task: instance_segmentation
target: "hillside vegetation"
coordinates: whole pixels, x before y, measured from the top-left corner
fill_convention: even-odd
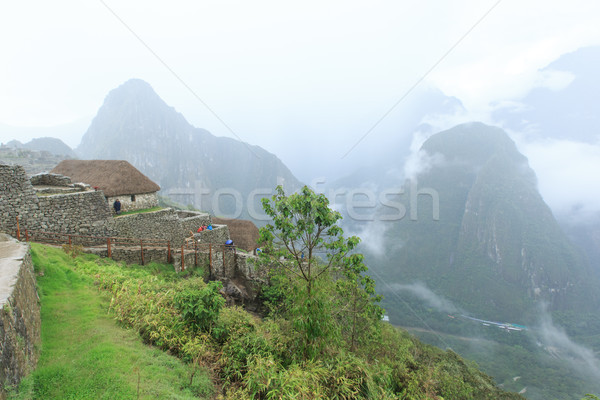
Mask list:
[[[282,399],[289,398],[318,399],[402,399],[406,398],[455,399],[517,399],[522,397],[497,389],[491,379],[454,353],[423,344],[408,334],[382,322],[377,337],[360,345],[353,353],[339,342],[326,343],[321,353],[310,359],[304,359],[297,342],[292,322],[281,317],[261,319],[237,307],[225,307],[217,282],[205,283],[197,271],[189,275],[178,275],[166,268],[127,266],[86,254],[71,257],[60,249],[34,244],[32,248],[42,294],[44,341],[39,369],[21,385],[21,398],[136,398],[138,371],[144,371],[144,356],[137,353],[150,350],[135,347],[135,353],[103,342],[110,337],[127,337],[127,331],[114,332],[106,320],[107,311],[125,326],[135,329],[144,340],[190,363],[188,368],[175,373],[181,376],[170,383],[174,391],[181,389],[183,394],[164,394],[165,398],[187,398],[185,393],[195,392],[199,398],[211,388],[200,382],[208,372],[226,399]],[[152,387],[170,385],[160,381],[161,377],[142,375],[142,398],[153,398]],[[73,303],[79,299],[89,303],[82,315],[82,327],[70,325]],[[161,360],[161,355],[150,353],[163,367],[155,366],[155,372],[175,368],[172,361]],[[87,286],[93,285],[110,295],[111,300],[104,302],[92,299],[98,295]],[[319,285],[319,290],[328,287],[327,279]],[[102,320],[101,325],[94,325],[96,319]],[[85,389],[78,387],[83,380]]]
[[[78,266],[88,262],[84,257],[72,258],[60,249],[32,244],[32,257],[36,271],[38,287],[42,308],[42,342],[41,355],[36,371],[22,381],[18,393],[12,393],[8,398],[21,399],[182,399],[210,398],[213,392],[213,386],[208,373],[154,347],[145,345],[136,331],[121,328],[108,312],[110,301],[110,294],[96,289],[93,276],[80,272]],[[173,269],[169,266],[145,266],[144,274],[160,273],[159,267]]]
[[[315,257],[311,250],[297,259],[300,270],[293,269],[293,264],[280,259],[282,268],[272,270],[271,283],[262,290],[265,312],[261,318],[238,307],[227,307],[220,292],[221,282],[204,282],[202,269],[177,275],[168,268],[126,266],[91,255],[77,254],[77,249],[67,249],[69,255],[59,249],[34,244],[33,249],[37,271],[42,275],[60,267],[66,276],[76,276],[83,281],[91,281],[100,290],[110,295],[110,303],[90,314],[90,318],[108,311],[124,326],[136,330],[144,341],[177,356],[190,364],[191,371],[211,375],[218,399],[519,399],[520,395],[504,392],[497,388],[491,378],[454,353],[423,344],[405,332],[379,320],[381,313],[372,280],[365,275],[361,255],[350,252],[358,242],[357,237],[345,239],[336,224],[339,214],[327,209],[326,199],[305,188],[303,193],[286,197],[280,187],[277,194],[266,209],[276,223],[261,230],[265,243],[263,262],[284,251],[275,238],[289,237],[291,232],[303,232],[312,240],[319,237],[318,232],[326,232],[330,241],[316,242],[330,251],[329,262]],[[45,385],[60,387],[73,378],[58,373],[48,376],[37,372],[29,386],[40,399],[39,388]],[[181,386],[203,396],[209,390],[190,373],[189,384]],[[45,300],[63,294],[50,291],[44,295]],[[116,380],[113,385],[127,385]],[[288,253],[290,258],[299,253]],[[295,227],[287,223],[294,220]]]

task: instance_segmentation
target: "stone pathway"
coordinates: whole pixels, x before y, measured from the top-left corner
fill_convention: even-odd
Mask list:
[[[19,270],[22,263],[22,259],[26,256],[28,250],[28,246],[4,234],[0,234],[0,308],[7,302],[8,298],[11,294],[13,288],[17,281]]]

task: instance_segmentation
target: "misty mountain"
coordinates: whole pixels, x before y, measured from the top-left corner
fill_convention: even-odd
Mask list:
[[[162,187],[162,193],[183,204],[192,204],[198,208],[226,216],[235,216],[240,211],[246,217],[249,194],[255,200],[270,193],[278,183],[283,183],[287,190],[294,190],[301,185],[285,165],[274,155],[259,147],[226,137],[216,137],[207,131],[190,125],[181,114],[167,104],[157,95],[149,84],[139,79],[131,79],[110,92],[76,150],[85,159],[122,159],[128,161]]]
[[[84,132],[90,124],[91,118],[81,118],[72,122],[53,126],[30,127],[18,126],[13,126],[0,122],[0,135],[7,137],[17,138],[22,142],[26,142],[35,138],[57,138],[59,137],[69,145],[74,146],[79,143]]]
[[[419,154],[423,165],[415,180],[404,185],[402,194],[393,199],[406,206],[406,216],[399,221],[385,222],[384,253],[379,257],[371,256],[372,264],[380,266],[380,274],[385,281],[406,284],[421,282],[462,309],[492,319],[531,321],[540,303],[545,303],[554,312],[578,312],[593,311],[597,304],[597,281],[585,259],[564,234],[536,188],[536,178],[527,161],[503,130],[478,123],[469,123],[432,135],[423,145]]]
[[[597,109],[600,102],[600,77],[597,72],[597,67],[600,63],[600,46],[594,46],[579,49],[574,52],[563,55],[540,71],[545,74],[558,76],[562,75],[561,80],[565,80],[567,84],[557,88],[547,87],[539,87],[534,89],[516,103],[501,108],[495,112],[494,118],[502,122],[504,127],[517,131],[541,134],[545,137],[561,139],[577,140],[589,143],[596,143],[600,135],[600,116]]]
[[[61,161],[71,158],[63,155],[56,155],[44,150],[33,150],[23,147],[21,143],[15,140],[13,140],[4,145],[0,145],[0,163],[11,165],[19,165],[23,166],[28,175],[32,175],[43,172],[47,172],[54,168]]]
[[[60,139],[48,137],[41,138],[36,138],[24,144],[23,143],[23,148],[40,151],[47,151],[55,155],[59,156],[63,156],[67,158],[76,158],[76,155],[74,151]]]
[[[6,143],[5,146],[16,149],[27,149],[37,151],[46,151],[54,155],[66,158],[76,158],[77,156],[73,150],[60,139],[49,137],[42,137],[38,138],[35,138],[25,144],[17,140],[12,140]]]
[[[562,56],[540,72],[550,74],[558,74],[570,79],[564,87],[555,88],[541,87],[534,89],[517,103],[499,109],[493,116],[506,127],[515,131],[523,132],[530,136],[537,136],[546,139],[559,139],[597,145],[600,138],[600,116],[597,109],[600,102],[600,77],[597,72],[597,67],[600,63],[600,46],[585,47]],[[600,274],[600,253],[598,249],[600,233],[600,214],[580,216],[580,207],[575,207],[568,212],[562,211],[557,217],[560,224],[574,242],[583,249],[597,273]]]

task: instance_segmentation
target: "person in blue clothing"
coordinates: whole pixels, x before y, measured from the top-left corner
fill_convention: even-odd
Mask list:
[[[118,215],[120,215],[121,211],[121,204],[119,200],[120,199],[116,199],[113,205],[115,212]]]

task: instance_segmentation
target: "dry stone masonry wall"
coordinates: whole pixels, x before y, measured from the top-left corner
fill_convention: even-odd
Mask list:
[[[116,231],[110,229],[107,223],[111,215],[110,210],[101,191],[87,191],[75,193],[38,196],[35,191],[23,167],[17,166],[0,165],[0,231],[15,235],[17,230],[17,216],[19,220],[19,227],[22,233],[26,230],[56,232],[72,234],[109,236],[115,235]],[[51,179],[46,177],[41,179]]]
[[[110,223],[112,230],[119,232],[119,236],[123,237],[140,238],[147,238],[169,240],[173,246],[181,246],[185,238],[190,236],[189,231],[195,232],[202,225],[210,223],[210,215],[203,213],[185,213],[186,218],[180,218],[180,214],[169,208],[158,211],[127,215],[114,218]]]
[[[33,185],[42,185],[51,186],[68,187],[72,183],[70,178],[63,175],[51,173],[42,173],[34,175],[30,178],[30,183]]]
[[[37,222],[41,230],[48,231],[83,235],[104,236],[113,236],[117,234],[117,231],[110,229],[107,223],[111,215],[102,191],[87,191],[86,192],[45,196],[39,197],[39,207],[42,215]]]
[[[39,201],[23,167],[19,166],[12,166],[0,164],[0,231],[6,232],[15,235],[17,228],[17,217],[21,219],[21,224],[34,226],[34,223],[41,215],[39,208]]]
[[[158,197],[156,193],[147,193],[149,194],[126,195],[116,196],[106,198],[112,212],[115,213],[113,205],[118,198],[121,205],[121,212],[125,212],[135,210],[151,208],[158,206]]]
[[[37,363],[39,355],[39,346],[41,342],[41,324],[39,299],[36,289],[36,282],[28,245],[20,242],[6,235],[0,234],[0,395],[0,399],[5,399],[7,390],[12,386],[16,386],[24,376],[33,371]]]

